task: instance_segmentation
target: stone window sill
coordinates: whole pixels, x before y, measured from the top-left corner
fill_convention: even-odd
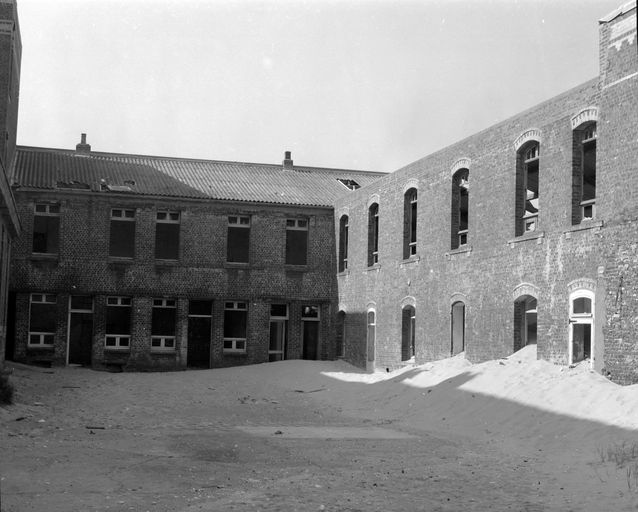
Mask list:
[[[134,259],[131,257],[132,258],[124,257],[109,257],[108,260],[109,265],[131,265],[134,263]]]
[[[379,263],[376,263],[371,266],[367,267],[364,271],[364,272],[377,271],[377,272],[380,270],[381,266]]]
[[[53,254],[43,253],[31,253],[33,254],[29,257],[33,261],[44,261],[57,262],[59,257],[58,253]]]
[[[340,277],[344,277],[349,275],[350,274],[350,270],[349,269],[345,269],[344,271],[338,273],[337,276]]]
[[[421,259],[419,255],[413,255],[408,258],[401,261],[399,265],[403,268],[403,267],[415,264],[418,264],[420,260]]]
[[[545,234],[542,230],[538,232],[534,232],[525,234],[507,241],[510,247],[514,247],[515,244],[523,242],[534,241],[538,244],[542,244]]]
[[[47,352],[54,352],[55,350],[55,346],[53,345],[28,345],[27,347],[27,351],[32,352],[42,353]]]
[[[572,226],[571,228],[563,232],[568,239],[572,237],[572,233],[593,230],[595,230],[595,232],[599,232],[603,227],[605,223],[601,220],[597,221],[584,221],[577,225]]]
[[[223,266],[226,268],[244,269],[249,268],[250,264],[249,262],[230,262],[226,261]]]
[[[468,256],[470,255],[473,249],[471,245],[464,245],[445,253],[446,258],[449,259],[454,256],[458,255],[465,254]]]
[[[286,264],[285,263],[284,268],[286,272],[301,272],[299,273],[307,272],[309,269],[308,265],[298,265]]]
[[[159,355],[176,356],[176,350],[174,349],[169,349],[151,348],[150,352],[152,356],[153,355]]]

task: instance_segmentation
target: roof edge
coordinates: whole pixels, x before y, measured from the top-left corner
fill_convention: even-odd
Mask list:
[[[611,12],[607,15],[599,19],[599,23],[607,23],[611,21],[617,17],[626,13],[636,8],[637,5],[636,0],[630,0],[630,1],[622,5]]]

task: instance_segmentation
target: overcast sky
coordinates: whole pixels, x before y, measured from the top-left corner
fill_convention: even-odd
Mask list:
[[[598,75],[598,20],[626,0],[333,1],[77,0],[17,0],[23,43],[18,144],[73,149],[84,131],[93,150],[206,159],[277,163],[289,149],[296,164],[384,171],[392,171]]]

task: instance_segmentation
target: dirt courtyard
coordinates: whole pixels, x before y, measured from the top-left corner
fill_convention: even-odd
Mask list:
[[[169,373],[104,373],[82,368],[37,369],[7,362],[16,391],[16,405],[0,408],[1,436],[1,512],[136,511],[418,511],[613,511],[636,510],[636,484],[618,466],[602,460],[601,450],[613,443],[636,441],[636,432],[547,412],[460,389],[468,374],[425,388],[405,386],[406,373],[378,382],[356,382],[337,379],[333,375],[358,371],[342,362],[289,361],[248,367]]]

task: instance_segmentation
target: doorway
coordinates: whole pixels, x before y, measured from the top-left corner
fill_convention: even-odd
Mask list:
[[[366,369],[369,371],[373,371],[375,366],[375,354],[376,332],[376,313],[373,309],[367,312],[367,333],[366,337],[367,349],[367,354]]]
[[[68,364],[88,366],[92,365],[91,364],[93,335],[93,299],[89,296],[70,296],[68,340]]]
[[[269,351],[269,362],[285,360],[286,356],[286,348],[288,329],[288,306],[285,304],[272,304],[270,314],[270,328]]]
[[[212,325],[212,300],[189,300],[187,351],[187,366],[194,368],[210,368],[210,352]]]
[[[594,315],[593,314],[593,294],[588,292],[579,292],[571,296],[570,300],[569,333],[569,359],[571,365],[586,360],[592,361]]]
[[[306,360],[317,360],[319,355],[319,306],[311,305],[304,305],[302,308],[302,358]]]

